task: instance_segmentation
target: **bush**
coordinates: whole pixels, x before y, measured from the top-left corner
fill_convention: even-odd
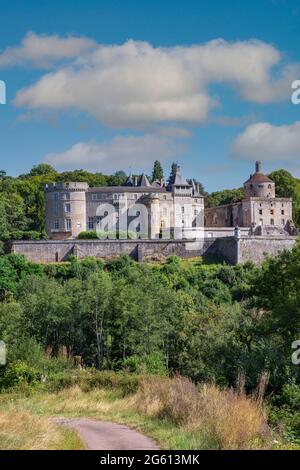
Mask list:
[[[54,392],[77,385],[83,390],[87,392],[88,391],[97,388],[102,388],[111,390],[119,396],[123,397],[136,392],[139,386],[139,377],[138,375],[119,372],[101,371],[96,371],[93,369],[83,371],[78,371],[67,373],[66,372],[62,373],[53,374],[49,376],[49,380],[46,385],[48,390]]]
[[[0,376],[0,389],[10,388],[19,386],[25,384],[33,385],[41,381],[41,375],[39,371],[25,363],[26,362],[18,361],[13,364],[6,366],[3,371],[2,376]]]
[[[123,361],[123,369],[130,371],[128,372],[140,373],[158,375],[166,375],[167,372],[163,356],[159,353],[154,353],[143,357],[137,356],[132,356],[128,358]]]
[[[136,233],[132,231],[119,231],[116,233],[113,231],[83,231],[78,235],[78,239],[103,239],[103,240],[116,238],[117,239],[136,239],[138,238],[137,233]]]

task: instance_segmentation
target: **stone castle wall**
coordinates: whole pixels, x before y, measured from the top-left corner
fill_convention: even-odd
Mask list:
[[[237,240],[234,236],[205,238],[198,242],[177,240],[75,240],[57,241],[53,240],[45,241],[19,241],[11,243],[11,253],[22,254],[30,261],[41,263],[50,263],[67,261],[70,255],[76,256],[79,260],[89,256],[103,259],[127,254],[139,261],[152,256],[168,256],[174,254],[184,258],[207,255],[215,255],[232,264],[243,263],[251,261],[257,264],[261,263],[266,255],[274,256],[284,249],[291,249],[295,243],[296,237],[244,237]]]

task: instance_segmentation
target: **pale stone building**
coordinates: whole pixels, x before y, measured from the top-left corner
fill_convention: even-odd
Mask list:
[[[255,172],[244,184],[244,198],[239,202],[205,209],[205,225],[208,227],[250,227],[250,233],[260,235],[295,234],[295,228],[293,223],[292,210],[292,198],[276,198],[275,189],[275,183],[267,176],[261,172],[261,163],[256,161]]]
[[[204,227],[204,198],[199,192],[199,187],[193,179],[188,181],[181,175],[179,166],[173,179],[168,185],[163,181],[156,181],[151,184],[145,175],[135,178],[130,176],[124,186],[114,187],[89,187],[87,183],[74,182],[66,183],[54,183],[46,186],[46,230],[50,239],[75,239],[81,232],[96,230],[112,210],[113,226],[120,232],[127,228],[131,233],[135,232],[137,238],[181,238],[190,237]]]

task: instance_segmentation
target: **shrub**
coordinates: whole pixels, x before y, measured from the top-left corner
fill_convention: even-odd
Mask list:
[[[138,389],[139,383],[139,377],[138,375],[119,372],[101,371],[96,371],[92,368],[91,370],[59,373],[51,375],[47,384],[47,388],[49,391],[56,392],[76,385],[80,386],[82,390],[87,391],[97,388],[102,388],[111,390],[122,397],[135,393]]]
[[[85,231],[81,232],[78,236],[78,239],[103,239],[103,240],[116,238],[117,239],[137,239],[138,237],[136,233],[132,231],[121,231],[121,230],[116,233],[112,231]]]
[[[163,355],[159,353],[154,353],[148,355],[144,357],[136,356],[132,356],[128,358],[123,361],[123,368],[130,372],[139,373],[159,375],[165,375],[167,372],[164,360]]]
[[[80,233],[79,232],[78,239],[98,239],[97,232],[95,231],[84,231]]]
[[[19,386],[24,384],[28,384],[32,385],[37,383],[41,381],[41,376],[40,372],[35,369],[22,361],[18,361],[14,363],[5,367],[2,376],[0,376],[0,388],[10,388]]]

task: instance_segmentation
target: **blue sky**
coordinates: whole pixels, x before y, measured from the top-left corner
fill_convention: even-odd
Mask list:
[[[143,171],[150,173],[153,160],[161,159],[167,175],[171,161],[178,160],[185,175],[199,179],[208,191],[239,186],[247,177],[256,159],[262,159],[265,172],[284,167],[300,177],[300,107],[291,103],[291,82],[300,78],[300,3],[295,0],[224,1],[164,0],[32,1],[2,1],[0,5],[0,78],[7,84],[7,105],[0,105],[0,167],[13,176],[28,171],[33,165],[46,161],[61,169],[85,168],[106,173],[121,169],[134,172]]]

